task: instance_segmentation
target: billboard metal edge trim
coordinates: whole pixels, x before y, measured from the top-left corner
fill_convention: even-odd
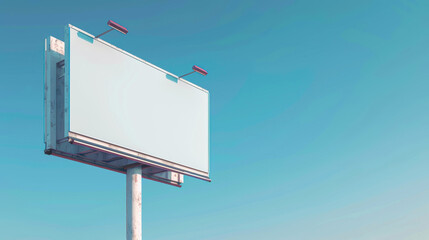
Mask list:
[[[67,156],[69,155],[65,153],[60,151],[54,150],[52,154],[54,156],[63,158],[81,163],[82,163],[93,166],[112,171],[124,174],[126,174],[126,171],[122,171],[115,168],[104,166],[94,163],[77,159],[72,156]],[[176,184],[165,181],[160,180],[153,178],[150,177],[143,174],[142,173],[142,178],[166,184],[177,187],[181,188],[182,187],[180,184]]]
[[[70,131],[68,135],[70,139],[72,139],[74,144],[82,145],[85,146],[102,151],[115,154],[129,159],[135,161],[165,169],[180,173],[189,176],[193,177],[210,182],[211,180],[206,172],[195,169],[178,164],[170,162],[170,161],[155,157],[149,155],[125,148],[99,140],[90,137],[75,133]]]
[[[43,125],[43,139],[45,146],[45,150],[47,147],[47,123],[46,111],[47,107],[46,106],[47,102],[46,95],[47,69],[47,38],[45,38],[44,41],[44,55],[43,60],[44,64],[43,81]]]
[[[65,68],[64,95],[64,112],[65,110],[64,117],[64,131],[63,136],[67,136],[68,133],[70,129],[70,76],[70,28],[66,27],[65,32]]]

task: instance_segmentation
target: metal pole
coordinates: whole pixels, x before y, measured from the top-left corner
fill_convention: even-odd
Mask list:
[[[141,201],[142,193],[142,187],[141,183],[142,179],[142,165],[127,168],[126,187],[126,228],[127,240],[141,240],[142,238],[142,199]]]

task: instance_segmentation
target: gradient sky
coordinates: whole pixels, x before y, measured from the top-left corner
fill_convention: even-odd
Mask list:
[[[266,239],[387,240],[421,240],[429,238],[429,1],[297,1],[217,1],[2,1],[0,9],[0,164],[0,239],[59,239],[63,240],[80,239],[125,239],[125,175],[43,154],[43,70],[44,38],[51,35],[63,40],[65,24],[72,24],[92,34],[97,34],[107,30],[106,21],[111,19],[127,27],[131,32],[126,36],[114,31],[102,39],[175,74],[186,73],[194,63],[209,71],[207,78],[191,74],[187,79],[209,90],[211,94],[211,184],[187,177],[181,189],[143,179],[143,239],[216,240]]]

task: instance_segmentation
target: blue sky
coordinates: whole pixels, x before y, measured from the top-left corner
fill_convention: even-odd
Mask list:
[[[116,32],[106,35],[105,40],[175,74],[186,73],[194,63],[204,68],[210,73],[204,78],[195,74],[186,78],[211,92],[211,184],[187,177],[182,189],[143,180],[143,239],[342,239],[427,239],[429,216],[429,123],[429,27],[429,1],[215,1],[78,1],[66,2],[44,1],[3,1],[0,10],[0,97],[0,239],[125,239],[125,175],[43,154],[43,58],[44,38],[50,35],[63,40],[64,26],[70,23],[92,34],[103,33],[109,18],[125,26],[131,31],[126,37]]]

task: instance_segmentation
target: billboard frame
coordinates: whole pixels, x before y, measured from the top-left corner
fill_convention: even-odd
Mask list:
[[[61,42],[60,40],[50,37],[45,40],[44,93],[44,120],[45,154],[52,155],[121,173],[127,173],[127,168],[136,164],[142,165],[142,177],[152,180],[180,187],[183,182],[183,175],[189,176],[210,182],[209,174],[210,168],[210,92],[167,71],[129,53],[76,27],[69,24],[65,29],[65,36],[64,47],[61,52],[52,48],[52,39]],[[74,132],[70,131],[70,29],[73,29],[91,38],[91,41],[97,41],[122,53],[163,73],[206,93],[208,97],[208,141],[207,172],[190,167],[120,146]],[[55,64],[61,63],[64,68],[64,77],[62,82],[57,82],[55,72]],[[116,164],[112,164],[111,159],[118,159]],[[57,94],[60,89],[60,95]]]
[[[210,119],[210,95],[209,91],[186,80],[180,78],[176,75],[165,70],[134,55],[115,46],[89,33],[70,24],[65,28],[65,84],[64,88],[65,104],[64,131],[64,136],[68,138],[70,143],[78,144],[84,146],[118,155],[140,163],[158,167],[167,170],[176,172],[210,182],[209,174],[210,170],[210,120],[208,123],[208,157],[207,155],[208,172],[206,172],[179,164],[173,162],[165,159],[139,152],[123,147],[108,143],[98,139],[94,138],[70,131],[70,46],[70,28],[91,38],[91,41],[96,41],[124,54],[159,71],[193,87],[208,94],[208,119]]]

